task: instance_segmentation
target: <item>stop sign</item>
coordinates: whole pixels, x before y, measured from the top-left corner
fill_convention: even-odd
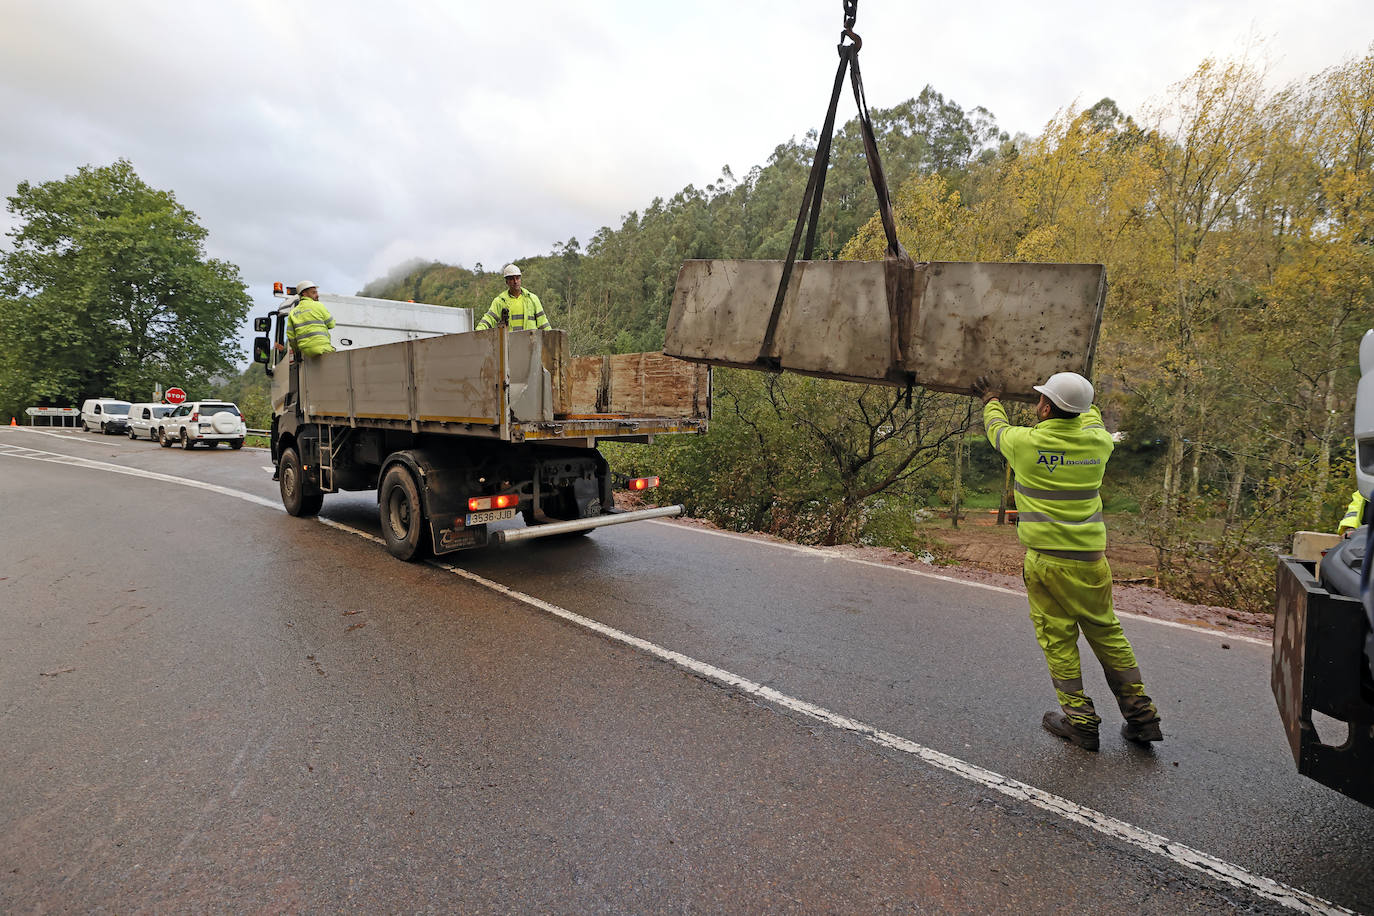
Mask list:
[[[173,404],[178,404],[183,403],[186,399],[186,393],[180,388],[173,387],[166,390],[164,397],[167,402]]]

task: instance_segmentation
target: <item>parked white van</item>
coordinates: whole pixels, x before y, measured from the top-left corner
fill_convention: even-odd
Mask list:
[[[174,405],[151,403],[135,403],[130,408],[128,418],[128,434],[131,439],[136,440],[143,437],[153,440],[157,440],[157,420],[168,414],[174,409]]]
[[[86,431],[98,430],[103,433],[124,433],[127,427],[130,402],[105,398],[97,398],[84,401],[81,411],[81,424]]]

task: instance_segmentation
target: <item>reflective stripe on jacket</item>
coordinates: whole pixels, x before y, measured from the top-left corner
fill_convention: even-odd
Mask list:
[[[1026,547],[1053,551],[1096,552],[1106,549],[1106,530],[1099,489],[1114,445],[1096,406],[1072,419],[1050,418],[1032,427],[1012,427],[1000,402],[994,399],[984,407],[984,424],[989,441],[1009,462],[1015,474],[1015,498],[1018,511],[1018,536]]]
[[[335,327],[335,322],[327,308],[320,303],[309,299],[301,299],[288,315],[287,322],[287,339],[292,348],[304,356],[314,356],[334,351],[330,337],[329,330]]]
[[[509,310],[509,329],[515,330],[548,329],[550,325],[538,296],[524,289],[520,297],[514,298],[509,295],[509,291],[504,291],[494,299],[488,311],[477,323],[476,330],[491,329],[499,324],[502,309]]]
[[[1361,526],[1367,500],[1357,490],[1353,494],[1345,514],[1338,525],[1337,533],[1355,529]]]

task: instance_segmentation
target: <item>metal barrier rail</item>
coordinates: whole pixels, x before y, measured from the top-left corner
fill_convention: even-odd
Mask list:
[[[250,429],[246,429],[246,435],[267,437],[270,436],[270,430]]]

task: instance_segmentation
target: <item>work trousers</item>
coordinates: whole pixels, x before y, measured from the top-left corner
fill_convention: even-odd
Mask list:
[[[1094,561],[1056,558],[1029,548],[1024,559],[1023,572],[1036,637],[1044,653],[1060,706],[1073,724],[1081,729],[1095,731],[1101,721],[1083,687],[1078,641],[1080,629],[1103,668],[1108,683],[1116,697],[1122,715],[1129,723],[1142,724],[1158,720],[1158,711],[1144,689],[1142,678],[1131,644],[1125,636],[1114,610],[1111,571],[1105,556]]]

